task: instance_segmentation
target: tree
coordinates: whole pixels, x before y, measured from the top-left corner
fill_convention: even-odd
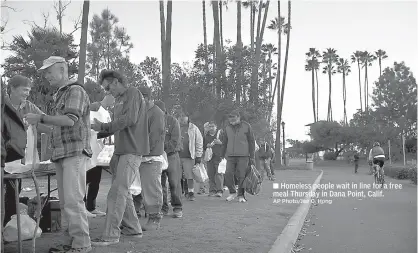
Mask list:
[[[80,41],[80,48],[79,65],[78,78],[78,82],[82,84],[84,83],[85,72],[86,66],[87,41],[88,29],[88,23],[89,7],[90,3],[89,0],[84,0],[83,5],[82,26],[81,36]]]
[[[58,0],[58,2],[54,2],[54,8],[57,15],[57,19],[59,26],[59,31],[62,36],[63,31],[62,26],[63,28],[63,18],[65,15],[65,11],[70,4],[71,4],[71,0],[67,2],[63,2],[62,0]],[[72,34],[79,30],[81,27],[82,29],[81,22],[81,18],[82,14],[80,12],[80,16],[77,19],[73,21],[73,27],[74,27],[73,31],[68,34]],[[84,5],[83,8],[84,10]]]
[[[332,121],[333,117],[332,116],[332,104],[331,100],[332,94],[332,76],[336,73],[335,66],[336,62],[337,64],[338,56],[335,49],[331,48],[327,48],[327,50],[323,52],[323,62],[325,65],[323,69],[323,74],[328,74],[329,84],[329,93],[328,106],[327,119],[328,121]]]
[[[385,51],[381,49],[379,49],[379,50],[375,52],[375,55],[378,60],[379,66],[379,78],[382,74],[382,66],[381,64],[382,60],[387,58],[388,56],[386,55],[386,51]]]
[[[236,84],[236,96],[235,100],[237,104],[241,104],[241,98],[242,84],[243,76],[242,55],[243,44],[242,39],[242,30],[241,11],[242,7],[241,5],[241,1],[237,1],[237,33],[236,54],[236,60],[237,70],[236,77],[237,75]]]
[[[162,63],[162,82],[163,90],[162,94],[163,100],[169,108],[171,106],[170,95],[171,88],[172,88],[170,80],[171,72],[171,42],[172,20],[172,0],[167,1],[167,18],[165,21],[164,14],[164,1],[160,0],[160,14],[161,36]]]
[[[348,123],[346,107],[347,96],[346,91],[346,81],[345,77],[351,72],[351,68],[348,62],[348,60],[341,58],[340,57],[337,63],[337,69],[338,73],[341,73],[343,78],[343,101],[344,107],[343,105],[344,111],[344,124],[347,125],[348,125]]]
[[[204,44],[204,48],[205,66],[205,82],[208,87],[209,84],[209,66],[208,53],[207,34],[206,15],[206,7],[205,0],[202,0],[202,6],[203,26]]]
[[[214,78],[216,86],[216,93],[219,98],[221,97],[221,65],[221,55],[222,53],[220,39],[219,22],[218,1],[212,1],[212,5],[214,24],[214,45],[215,49],[214,54],[215,52],[214,63]]]
[[[359,85],[360,103],[360,111],[363,111],[362,104],[362,94],[361,89],[362,91],[361,82],[361,69],[360,67],[362,59],[362,52],[360,51],[355,51],[351,56],[351,62],[353,63],[357,63],[358,69],[358,77]]]
[[[305,66],[305,70],[307,71],[311,71],[312,79],[312,99],[313,111],[314,121],[315,123],[318,119],[318,115],[317,117],[318,112],[316,103],[320,103],[319,102],[318,98],[315,102],[315,74],[319,68],[319,63],[318,58],[321,57],[319,51],[314,48],[310,48],[308,53],[306,53],[307,59],[307,63]],[[317,96],[318,94],[318,86],[317,88]]]
[[[367,51],[363,51],[360,59],[361,59],[362,66],[365,70],[365,78],[364,87],[365,105],[365,111],[367,112],[369,109],[369,95],[368,76],[368,67],[372,66],[373,61],[376,60],[376,57],[372,54]]]

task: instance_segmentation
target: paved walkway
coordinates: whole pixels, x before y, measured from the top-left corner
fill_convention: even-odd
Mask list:
[[[402,189],[386,189],[382,190],[384,197],[322,197],[321,200],[332,200],[332,204],[322,203],[312,207],[307,217],[308,221],[302,231],[306,234],[299,243],[304,249],[297,252],[313,253],[417,253],[417,187],[408,180],[398,180],[387,178],[387,183],[398,184],[402,185]],[[369,184],[373,182],[373,177],[367,174],[367,168],[361,168],[358,174],[353,174],[353,168],[344,167],[330,167],[324,168],[324,173],[321,184],[341,184],[346,183],[360,185],[360,183]],[[369,190],[364,190],[366,195]],[[349,191],[344,191],[347,196]]]

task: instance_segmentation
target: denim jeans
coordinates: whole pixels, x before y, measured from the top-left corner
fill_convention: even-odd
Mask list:
[[[247,169],[248,171],[249,161],[249,157],[227,157],[227,161],[225,177],[225,183],[228,188],[230,193],[232,194],[236,193],[235,186],[236,184],[235,179],[238,179],[238,196],[244,196],[244,189],[242,185],[246,175]]]
[[[163,194],[161,182],[162,166],[162,162],[153,161],[151,162],[143,162],[139,168],[140,174],[141,183],[142,191],[141,193],[142,195],[146,213],[151,214],[156,214],[160,215],[163,202]]]
[[[168,203],[168,192],[167,188],[168,188],[166,183],[168,177],[168,184],[170,188],[171,198],[171,205],[173,208],[173,210],[182,210],[182,204],[181,200],[182,190],[181,186],[182,172],[180,165],[180,159],[178,153],[173,154],[167,157],[168,161],[168,169],[162,172],[161,181],[163,192],[163,202],[162,209],[168,211],[169,208]]]
[[[207,171],[209,179],[209,192],[216,193],[220,192],[221,193],[223,192],[224,176],[223,174],[218,173],[218,167],[221,161],[221,158],[217,156],[213,156],[211,160],[207,162]]]
[[[112,173],[112,184],[107,197],[107,206],[105,226],[102,237],[106,240],[120,239],[120,224],[122,224],[128,233],[137,234],[142,233],[142,229],[139,222],[134,206],[132,195],[129,193],[129,189],[139,171],[142,157],[137,155],[128,154],[124,155],[113,155],[110,164],[110,169]]]
[[[69,234],[72,239],[72,247],[75,248],[91,247],[89,232],[89,225],[85,205],[83,199],[86,192],[86,165],[89,158],[83,155],[70,157],[61,159],[55,162],[58,191],[61,211],[64,215],[64,219],[68,221],[68,228]]]

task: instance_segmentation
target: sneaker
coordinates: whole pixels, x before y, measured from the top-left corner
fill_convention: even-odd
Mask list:
[[[273,181],[277,180],[276,179],[275,175],[273,175],[271,176],[272,180]]]
[[[149,214],[149,217],[147,223],[142,227],[143,231],[149,231],[158,230],[160,228],[160,224],[161,218],[159,214]]]
[[[95,218],[96,216],[96,215],[86,210],[87,216],[89,218]]]
[[[222,197],[223,193],[221,192],[219,192],[215,194],[215,197]]]
[[[121,230],[121,234],[128,237],[135,238],[141,238],[143,237],[143,233],[132,234],[128,233],[123,230]]]
[[[164,209],[161,210],[161,211],[164,216],[167,216],[168,214],[168,210]]]
[[[228,187],[226,186],[225,185],[223,189],[224,191],[228,190]]]
[[[101,211],[97,209],[94,209],[94,210],[89,213],[91,213],[97,216],[97,217],[101,217],[106,216],[106,213]]]
[[[190,192],[189,195],[188,200],[191,201],[195,201],[195,197],[193,192]]]
[[[214,192],[210,192],[208,195],[208,197],[213,197],[217,194]]]
[[[99,238],[95,239],[92,239],[91,242],[92,246],[98,247],[103,246],[101,247],[106,246],[117,244],[119,243],[119,239],[112,239],[106,240]]]
[[[226,198],[226,201],[230,201],[234,200],[237,196],[237,194],[235,193],[231,194]]]
[[[173,210],[173,218],[182,218],[183,216],[182,210]]]
[[[245,203],[246,201],[245,197],[241,196],[238,197],[238,202],[241,203]]]
[[[73,248],[70,246],[65,245],[63,246],[58,246],[58,248],[51,248],[49,251],[49,253],[86,253],[92,251],[92,247],[91,246],[87,247],[79,248]]]

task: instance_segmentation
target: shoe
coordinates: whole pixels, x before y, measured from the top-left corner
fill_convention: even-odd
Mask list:
[[[167,216],[168,214],[168,210],[164,209],[161,210],[161,211],[164,216]]]
[[[49,251],[49,253],[86,253],[92,251],[92,247],[91,246],[87,247],[79,248],[72,248],[71,246],[63,245],[64,246],[59,246],[56,248],[51,248]]]
[[[101,247],[117,244],[119,243],[119,239],[106,240],[99,238],[91,240],[92,247],[93,246],[97,247]]]
[[[143,231],[149,231],[158,230],[160,227],[161,216],[157,213],[158,214],[149,214],[149,217],[147,223],[142,227]]]
[[[97,217],[101,217],[106,216],[106,213],[101,211],[97,209],[94,209],[94,210],[89,213],[91,213],[97,216]]]
[[[195,197],[193,192],[190,192],[189,195],[188,200],[191,201],[195,201]]]
[[[245,197],[241,196],[238,197],[238,202],[241,203],[245,203],[246,201]]]
[[[213,197],[217,194],[214,192],[210,192],[208,195],[208,197]]]
[[[234,194],[230,194],[226,199],[226,201],[230,201],[234,200],[237,196],[237,195],[235,192]]]
[[[95,218],[96,216],[96,215],[86,210],[87,216],[89,218]]]
[[[142,232],[140,233],[134,234],[130,234],[123,231],[125,230],[121,230],[121,234],[128,237],[133,238],[141,238],[143,237],[143,233]]]
[[[273,174],[271,177],[273,182],[274,180],[275,182],[276,178]]]
[[[216,193],[214,196],[217,197],[222,197],[223,193],[221,192]]]
[[[182,210],[173,210],[173,216],[172,214],[173,218],[182,218],[183,216]]]

